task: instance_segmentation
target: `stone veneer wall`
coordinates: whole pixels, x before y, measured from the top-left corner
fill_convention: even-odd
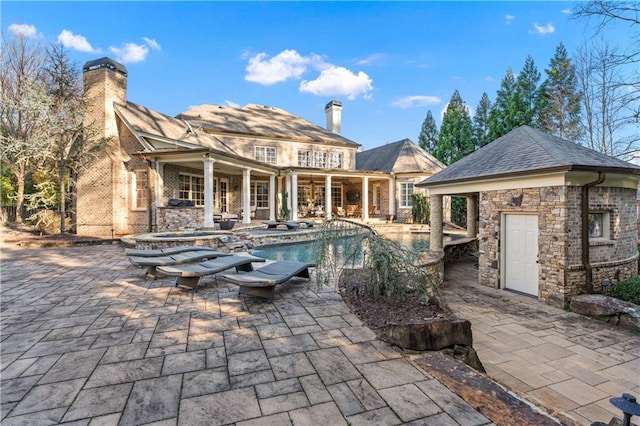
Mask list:
[[[638,236],[637,221],[636,190],[623,188],[596,187],[590,189],[590,209],[596,211],[609,211],[609,228],[610,238],[606,240],[596,240],[590,242],[590,261],[592,268],[592,276],[593,288],[594,292],[601,292],[603,279],[612,280],[617,277],[622,280],[638,275],[638,250],[637,246]],[[570,295],[585,293],[585,271],[581,259],[581,242],[580,187],[569,187],[567,191],[568,204],[572,207],[569,211],[569,233],[577,236],[569,240],[567,282],[565,287],[577,290]]]
[[[200,207],[181,207],[175,208],[161,207],[157,209],[157,227],[159,232],[175,231],[179,231],[187,229],[195,229],[202,228],[202,224],[204,223],[204,209]]]
[[[572,296],[586,292],[584,269],[581,259],[581,214],[580,201],[581,187],[556,186],[552,187],[503,190],[481,192],[479,200],[480,219],[479,234],[479,282],[484,285],[500,289],[500,251],[501,215],[505,213],[536,214],[538,218],[539,274],[539,301],[564,308]],[[610,210],[611,239],[609,243],[592,242],[590,247],[593,272],[594,289],[598,291],[603,276],[611,279],[618,269],[622,280],[637,273],[637,235],[635,205],[635,191],[621,188],[605,188],[597,187],[590,190],[590,208],[594,210]],[[522,194],[522,201],[518,207],[511,201]]]

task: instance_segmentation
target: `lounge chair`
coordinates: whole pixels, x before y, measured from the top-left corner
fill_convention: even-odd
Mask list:
[[[309,268],[317,266],[313,263],[292,261],[277,261],[251,272],[230,275],[224,274],[222,278],[239,286],[239,294],[249,295],[266,299],[271,300],[275,289],[275,285],[283,283],[295,277],[310,278],[309,272]]]
[[[357,213],[358,207],[356,204],[350,204],[347,206],[346,215],[348,217],[354,217],[358,216],[358,211]]]
[[[172,266],[161,266],[157,268],[157,271],[167,276],[176,276],[176,287],[187,287],[196,292],[204,277],[210,275],[219,273],[227,270],[233,268],[238,272],[242,271],[247,272],[253,271],[253,262],[265,262],[265,259],[251,256],[225,256],[194,264],[187,264]]]
[[[144,257],[150,257],[167,256],[184,252],[191,251],[212,251],[211,247],[203,246],[179,246],[175,247],[172,247],[160,249],[131,249],[129,248],[125,249],[125,255],[129,256]]]
[[[287,221],[283,223],[286,225],[286,226],[288,230],[296,230],[300,227],[300,223],[296,221]]]
[[[224,256],[228,256],[231,254],[210,250],[193,250],[166,256],[148,257],[144,257],[130,256],[129,259],[133,265],[141,267],[146,267],[146,271],[145,275],[152,275],[154,278],[158,276],[157,267],[162,266],[166,266],[199,261],[207,259],[212,259]]]

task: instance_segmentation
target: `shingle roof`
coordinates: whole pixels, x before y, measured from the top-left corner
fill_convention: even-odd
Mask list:
[[[373,171],[401,173],[416,172],[427,172],[434,173],[443,169],[444,165],[434,157],[419,147],[409,139],[404,139],[399,141],[387,144],[382,146],[357,153],[356,158],[356,169],[362,171]]]
[[[222,153],[233,154],[238,154],[219,138],[200,131],[193,131],[185,121],[169,116],[128,101],[125,105],[116,104],[117,111],[120,115],[127,123],[131,130],[140,134],[151,135],[195,145],[214,150]]]
[[[521,126],[451,165],[442,171],[422,181],[419,186],[459,181],[473,180],[490,177],[496,177],[514,174],[535,174],[542,171],[563,168],[577,170],[607,170],[640,174],[640,167],[584,147],[576,143],[553,136],[528,126]]]
[[[250,104],[240,108],[206,104],[198,106],[179,114],[176,118],[187,120],[195,127],[202,127],[204,131],[212,133],[230,133],[309,142],[333,143],[357,148],[358,144],[338,134],[332,132],[316,124],[294,115],[280,108]]]

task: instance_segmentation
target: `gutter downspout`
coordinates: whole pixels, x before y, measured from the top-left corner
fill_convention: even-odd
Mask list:
[[[605,174],[602,172],[598,172],[598,177],[597,179],[582,186],[581,191],[581,228],[582,262],[585,269],[585,277],[587,294],[593,293],[592,272],[592,267],[590,263],[589,234],[589,228],[588,224],[589,218],[589,189],[594,186],[601,184],[605,179]]]
[[[151,184],[152,180],[151,176],[153,171],[152,164],[152,160],[147,160],[147,200],[148,222],[148,232],[154,232],[153,225],[153,209],[156,203],[151,201],[154,199],[152,197],[153,193],[152,189],[153,189]]]

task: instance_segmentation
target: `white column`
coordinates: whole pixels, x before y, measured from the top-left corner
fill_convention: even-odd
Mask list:
[[[276,199],[277,201],[276,195],[277,191],[275,183],[276,181],[276,176],[272,174],[269,178],[269,221],[275,221],[276,217]]]
[[[291,174],[288,174],[285,180],[285,191],[287,195],[287,208],[291,213],[291,189],[292,187],[291,182],[291,178],[292,180]],[[287,220],[291,217],[289,216],[290,217],[286,217],[283,219]]]
[[[477,196],[473,195],[467,197],[467,237],[472,238],[476,238],[478,231],[477,213],[478,209],[478,200]]]
[[[296,221],[298,220],[298,196],[297,198],[298,190],[298,183],[297,174],[294,170],[291,173],[291,192],[289,197],[291,206],[291,220]]]
[[[164,181],[164,163],[157,161],[155,163],[155,169],[156,173],[155,180],[155,190],[154,199],[155,207],[159,207],[163,206]]]
[[[243,170],[242,193],[242,203],[243,217],[242,222],[246,224],[251,223],[250,214],[250,203],[251,199],[250,195],[251,181],[250,179],[251,169],[247,168]]]
[[[366,222],[369,218],[368,213],[369,208],[368,187],[368,178],[366,175],[362,180],[362,220]]]
[[[395,204],[396,206],[395,200],[396,202],[395,195],[395,188],[396,182],[394,177],[390,177],[392,178],[389,178],[389,195],[388,206],[389,212],[388,214],[396,216],[395,215]]]
[[[204,228],[213,228],[214,226],[213,214],[214,208],[213,190],[214,170],[214,160],[208,156],[210,155],[206,153],[203,160],[204,164],[204,225],[203,223]]]
[[[327,175],[325,178],[325,218],[327,219],[331,219],[332,215],[332,211],[331,188],[331,175]]]

